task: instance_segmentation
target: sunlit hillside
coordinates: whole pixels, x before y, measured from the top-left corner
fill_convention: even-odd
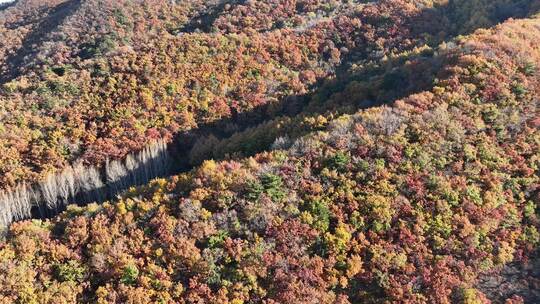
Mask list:
[[[540,303],[540,209],[540,1],[518,0],[390,0],[372,1],[268,0],[262,1],[68,0],[20,0],[0,6],[0,303],[289,303],[293,304],[342,303]]]

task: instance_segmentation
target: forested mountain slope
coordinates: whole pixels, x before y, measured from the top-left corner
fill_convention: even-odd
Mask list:
[[[310,11],[330,2],[304,1],[290,12],[286,1],[245,1],[222,6],[227,12],[200,16],[192,13],[201,5],[178,13],[192,44],[195,39],[261,39],[235,51],[247,51],[246,68],[260,67],[260,75],[251,79],[238,74],[244,94],[238,112],[285,95],[303,94],[320,77],[336,75],[309,99],[309,104],[295,117],[282,116],[227,139],[204,139],[191,153],[193,164],[203,163],[195,170],[128,190],[121,198],[105,204],[74,207],[50,221],[26,221],[13,224],[4,243],[0,243],[0,301],[7,303],[336,303],[531,303],[540,302],[538,273],[525,274],[527,287],[493,291],[478,280],[485,273],[494,273],[511,262],[523,264],[535,259],[539,242],[540,82],[540,19],[529,15],[538,3],[530,1],[451,1],[434,10],[424,2],[380,1],[364,4],[336,2],[335,10],[325,9],[321,20],[335,20],[312,33]],[[200,44],[208,53],[193,51],[177,69],[201,65],[209,70],[218,69],[228,48],[219,43],[219,52]],[[327,54],[306,51],[297,59],[286,57],[293,53],[283,50],[266,58],[257,52],[272,44],[276,48],[312,45],[316,51],[331,43]],[[524,19],[514,20],[452,40],[448,37],[505,19],[510,9]],[[146,87],[153,92],[159,73],[169,73],[156,68],[147,82],[136,83],[135,91]],[[371,17],[334,17],[351,8],[354,14],[385,15],[374,24]],[[300,86],[284,89],[279,85],[259,91],[254,84],[267,84],[271,80]],[[36,94],[30,89],[22,94],[19,77],[8,100]],[[123,100],[121,95],[108,93],[92,100],[98,102]],[[273,149],[244,159],[239,155],[259,152],[275,138]],[[385,105],[355,111],[366,100]],[[181,97],[197,87],[176,84]],[[443,17],[434,26],[429,19],[413,19],[423,15]],[[133,52],[133,64],[143,62],[143,52]],[[209,120],[219,111],[212,110],[196,119]],[[205,75],[202,70],[192,69],[182,75]],[[167,104],[163,94],[148,100]],[[260,146],[248,145],[248,139],[261,139]],[[231,159],[216,162],[209,159],[227,156]],[[36,72],[29,84],[44,76]],[[218,78],[216,89],[228,80]],[[200,98],[196,107],[184,111],[201,110]],[[209,100],[216,101],[220,95],[214,92]],[[155,57],[167,61],[167,52]],[[285,2],[283,10],[271,6]],[[351,66],[339,66],[348,59]],[[227,72],[214,77],[229,77]],[[101,148],[94,151],[115,151]]]
[[[488,27],[512,17],[519,18],[530,16],[539,9],[539,1],[478,0],[430,1],[391,0],[377,1],[164,1],[111,1],[95,0],[47,1],[19,0],[0,9],[0,206],[0,226],[20,219],[51,216],[64,209],[66,204],[106,200],[131,186],[139,185],[153,178],[188,169],[208,158],[248,155],[268,149],[277,137],[283,142],[321,128],[334,117],[366,107],[389,103],[398,98],[430,87],[441,64],[433,49],[443,42],[481,27]],[[339,97],[334,94],[346,85]]]
[[[391,55],[427,45],[432,47],[458,34],[467,33],[476,28],[491,26],[510,17],[525,17],[539,8],[536,1],[481,0],[471,1],[419,1],[401,0],[365,1],[322,1],[316,0],[282,1],[182,1],[154,0],[148,1],[58,0],[52,1],[20,0],[0,12],[0,79],[2,83],[0,94],[0,186],[4,188],[45,179],[48,175],[77,162],[100,166],[108,159],[117,159],[139,150],[157,139],[168,141],[180,132],[195,129],[202,124],[223,119],[266,106],[264,113],[272,117],[273,106],[288,97],[308,93],[319,80],[335,76],[340,67],[369,65]]]

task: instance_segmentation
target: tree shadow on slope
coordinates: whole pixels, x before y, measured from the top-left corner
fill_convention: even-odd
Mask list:
[[[13,1],[0,4],[0,11],[2,11],[17,4],[18,0],[15,0]]]
[[[495,304],[503,304],[508,299],[514,296],[518,296],[522,297],[525,303],[540,303],[540,248],[536,253],[523,263],[514,262],[504,266],[499,269],[495,269],[487,273],[480,276],[478,280],[477,287]]]
[[[222,14],[226,7],[236,5],[240,5],[244,4],[247,0],[216,0],[214,5],[210,3],[210,6],[207,11],[199,15],[192,18],[184,25],[179,29],[170,34],[186,33],[203,32],[207,33],[211,31],[213,27],[215,20]]]
[[[425,8],[417,18],[418,24],[429,22],[431,27],[430,31],[444,31],[452,36],[469,34],[480,27],[486,27],[503,22],[510,18],[523,18],[532,15],[540,6],[537,2],[530,0],[522,0],[506,2],[501,2],[489,0],[451,0],[443,4],[434,4],[434,8]],[[208,11],[192,18],[182,27],[172,34],[198,32],[211,33],[215,26],[215,21],[221,16],[223,16],[237,8],[246,4],[246,0],[216,0],[214,4],[210,3]],[[375,3],[379,1],[361,1],[365,4]],[[411,30],[418,28],[416,23],[412,23]],[[432,20],[437,20],[436,24]]]
[[[25,36],[19,49],[15,52],[7,56],[5,60],[6,67],[4,73],[0,75],[0,83],[8,82],[16,78],[21,75],[30,55],[36,54],[40,47],[47,39],[49,34],[58,28],[64,21],[69,16],[80,7],[82,0],[71,0],[58,5],[49,12],[47,16],[40,21],[34,28],[34,30],[30,32]]]

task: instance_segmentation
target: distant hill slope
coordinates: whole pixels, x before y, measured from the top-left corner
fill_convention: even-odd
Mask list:
[[[0,302],[165,303],[488,303],[538,303],[539,276],[525,273],[527,285],[495,291],[477,277],[513,262],[524,263],[534,258],[540,240],[538,207],[540,191],[540,82],[540,18],[509,21],[428,50],[425,56],[437,56],[436,79],[430,89],[397,100],[392,106],[379,106],[349,115],[321,116],[319,130],[289,142],[281,138],[271,150],[251,157],[216,162],[209,159],[193,171],[127,191],[123,197],[101,206],[74,207],[51,221],[29,221],[13,224],[6,241],[0,244]],[[329,97],[319,101],[336,107],[357,100],[366,89],[358,79],[347,83],[337,83]],[[401,82],[399,68],[385,75],[378,89],[390,91]],[[253,29],[265,31],[273,27],[265,23]],[[389,56],[378,62],[390,64]],[[412,57],[396,57],[405,61]]]

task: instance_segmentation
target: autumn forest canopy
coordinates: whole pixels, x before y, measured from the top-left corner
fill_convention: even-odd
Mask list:
[[[0,303],[78,303],[355,304],[412,303],[503,304],[540,303],[540,0],[19,0],[0,4]]]

